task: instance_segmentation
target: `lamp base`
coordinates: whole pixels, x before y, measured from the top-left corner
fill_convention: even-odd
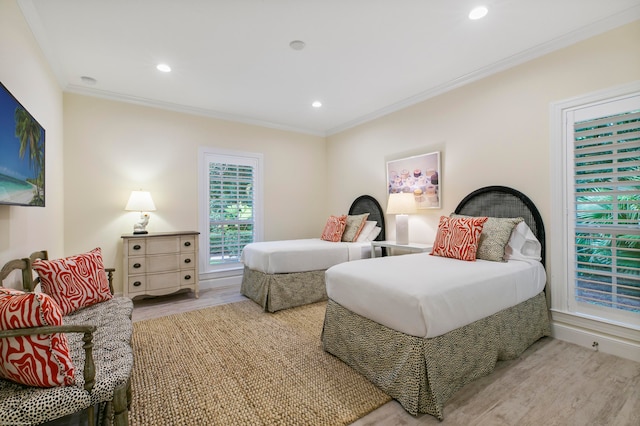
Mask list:
[[[149,218],[149,214],[144,212],[141,212],[140,220],[138,223],[134,224],[134,230],[133,234],[148,234],[148,232],[146,229],[147,224],[148,226]]]
[[[409,244],[408,229],[408,215],[404,214],[397,214],[396,217],[396,244],[405,245]]]

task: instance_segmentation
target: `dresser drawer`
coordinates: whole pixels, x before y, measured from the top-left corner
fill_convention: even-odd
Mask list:
[[[146,291],[151,291],[159,289],[175,288],[177,283],[181,282],[180,272],[173,272],[158,274],[148,274],[146,277]]]
[[[133,256],[142,255],[146,254],[146,241],[143,239],[135,239],[133,240],[128,240],[127,243],[129,256]]]
[[[146,271],[146,257],[129,257],[128,262],[127,271],[129,275],[134,274],[144,274]]]
[[[196,274],[195,270],[184,270],[180,272],[181,284],[183,286],[193,285],[196,281],[195,279],[196,275],[194,274]]]
[[[150,255],[168,253],[176,253],[180,252],[180,238],[176,237],[160,237],[156,238],[150,238],[146,239],[146,254]]]
[[[165,272],[172,271],[176,271],[180,269],[180,255],[176,254],[169,254],[171,255],[166,255],[146,256],[146,272],[149,273]]]
[[[128,279],[128,293],[134,293],[144,291],[146,291],[146,275],[141,275],[139,276],[130,276]]]
[[[195,252],[196,242],[196,236],[192,235],[188,235],[190,236],[182,236],[180,239],[180,250],[183,254],[184,253],[190,252],[191,253]]]
[[[180,257],[180,269],[191,269],[195,267],[195,262],[194,253],[190,253],[186,254],[181,254]]]

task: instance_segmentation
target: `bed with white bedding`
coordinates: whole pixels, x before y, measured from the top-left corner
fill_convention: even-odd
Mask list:
[[[545,291],[546,275],[543,264],[544,248],[544,229],[540,215],[531,201],[523,194],[510,188],[493,186],[474,191],[457,206],[456,213],[476,217],[513,218],[522,217],[525,221],[514,228],[509,240],[507,262],[478,259],[471,262],[423,253],[366,260],[333,266],[325,272],[328,301],[322,338],[324,348],[354,368],[399,402],[410,414],[429,413],[443,420],[443,404],[462,386],[492,371],[496,361],[515,358],[536,340],[550,333]],[[533,254],[526,248],[534,246]]]
[[[286,240],[254,243],[247,245],[241,256],[242,263],[251,269],[270,274],[301,272],[317,270],[325,270],[334,265],[345,262],[367,258],[371,257],[371,242],[330,242],[318,238],[308,239]]]
[[[324,273],[329,267],[342,263],[371,257],[371,242],[365,238],[352,242],[333,242],[314,238],[306,239],[260,242],[249,244],[244,248],[241,258],[245,268],[240,292],[262,306],[265,311],[272,312],[327,299]],[[362,195],[355,200],[350,207],[348,215],[360,215],[368,212],[367,229],[377,227],[381,228],[374,239],[383,240],[385,235],[384,224],[384,214],[378,202],[372,196]]]

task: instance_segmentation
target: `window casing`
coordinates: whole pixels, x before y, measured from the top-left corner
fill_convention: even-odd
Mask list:
[[[608,324],[636,329],[640,326],[640,224],[638,220],[640,211],[640,96],[637,83],[616,90],[589,95],[554,105],[552,109],[552,131],[561,131],[562,137],[555,137],[557,145],[552,152],[552,197],[553,203],[552,222],[556,243],[551,245],[552,285],[552,310]]]
[[[245,245],[262,239],[262,154],[214,150],[210,148],[201,148],[199,155],[199,228],[200,232],[201,274],[231,272],[241,270],[240,255]]]

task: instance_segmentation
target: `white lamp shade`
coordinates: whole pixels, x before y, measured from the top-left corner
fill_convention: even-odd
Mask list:
[[[413,193],[394,193],[389,195],[388,203],[386,213],[389,214],[413,214],[417,213],[417,208],[414,197]]]
[[[126,205],[125,210],[130,211],[137,211],[144,212],[155,211],[156,209],[155,205],[151,197],[150,192],[146,191],[132,191],[129,199]]]

